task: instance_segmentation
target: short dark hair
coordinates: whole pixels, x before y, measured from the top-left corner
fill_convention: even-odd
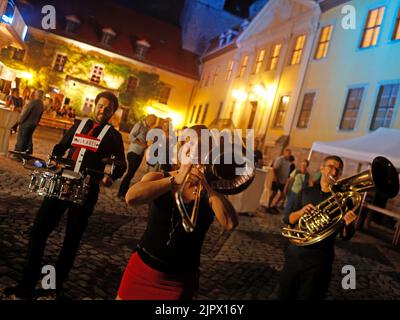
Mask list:
[[[100,98],[105,98],[110,102],[111,108],[112,106],[114,113],[118,108],[119,106],[118,99],[115,94],[109,91],[105,91],[98,94],[95,99],[95,104],[96,106]]]
[[[330,155],[330,156],[325,157],[323,161],[323,165],[325,165],[328,160],[332,160],[336,161],[340,163],[341,169],[343,169],[344,165],[344,163],[342,159],[338,156],[334,155]]]

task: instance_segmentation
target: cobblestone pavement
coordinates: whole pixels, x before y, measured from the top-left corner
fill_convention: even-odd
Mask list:
[[[239,227],[233,233],[223,232],[215,222],[207,234],[202,253],[200,287],[196,299],[258,299],[262,300],[275,299],[279,275],[284,261],[283,251],[287,243],[280,234],[280,216],[266,215],[258,212],[252,217],[241,214]],[[116,198],[118,182],[111,189],[101,189],[100,199],[83,238],[79,254],[65,286],[68,293],[73,299],[114,299],[123,271],[132,251],[145,229],[148,206],[128,207]],[[400,250],[390,245],[390,230],[386,230],[388,237],[379,239],[363,233],[357,233],[351,242],[337,241],[332,280],[327,299],[400,299]],[[14,284],[20,278],[27,246],[29,232],[37,209],[42,201],[40,196],[26,192],[30,173],[18,163],[0,155],[0,300],[4,288]],[[55,142],[61,137],[61,133],[50,130],[40,129],[34,135],[35,154],[44,158],[50,151]],[[46,249],[43,264],[54,264],[62,243],[65,226],[65,216],[60,224],[50,237]],[[342,275],[341,270],[344,265],[352,265],[357,269],[357,290],[345,290],[341,288]],[[15,145],[15,134],[10,140],[10,147]],[[136,179],[144,172],[142,167]]]

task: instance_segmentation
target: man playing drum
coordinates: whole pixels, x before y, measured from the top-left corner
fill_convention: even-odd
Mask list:
[[[27,257],[22,279],[18,285],[5,290],[5,295],[14,295],[19,298],[28,299],[34,297],[34,290],[40,276],[42,258],[48,237],[58,224],[64,212],[68,209],[68,218],[64,242],[56,264],[56,296],[59,300],[64,297],[63,285],[72,266],[78,250],[83,233],[87,227],[88,219],[92,213],[98,199],[100,183],[108,187],[112,185],[113,181],[121,177],[126,169],[123,140],[121,134],[108,123],[118,107],[118,99],[112,92],[101,92],[95,99],[96,106],[94,119],[83,119],[75,123],[66,133],[59,144],[55,145],[52,155],[62,157],[69,148],[68,158],[74,161],[75,165],[74,169],[75,173],[84,172],[89,168],[93,171],[87,171],[90,175],[88,194],[83,204],[75,203],[46,196],[35,219],[30,238]],[[115,157],[116,165],[110,177],[102,174],[105,168],[104,159],[110,158]]]

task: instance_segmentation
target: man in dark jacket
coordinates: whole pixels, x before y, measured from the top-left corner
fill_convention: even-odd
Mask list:
[[[19,122],[20,128],[18,132],[17,141],[15,148],[15,151],[26,152],[29,154],[33,154],[33,144],[32,140],[33,134],[40,120],[44,110],[43,101],[42,103],[43,94],[43,90],[36,90],[34,99],[31,100],[23,111],[20,118]]]
[[[63,245],[55,266],[56,272],[56,298],[63,298],[63,285],[71,269],[80,244],[81,239],[98,199],[100,183],[107,187],[112,185],[113,181],[121,177],[126,169],[126,165],[122,135],[108,123],[110,119],[118,107],[118,99],[112,92],[102,92],[95,98],[96,108],[94,119],[83,119],[72,126],[53,150],[53,155],[62,157],[69,148],[68,159],[75,161],[74,172],[83,172],[87,169],[90,175],[89,190],[87,197],[83,204],[79,204],[48,197],[46,197],[38,212],[33,226],[29,244],[27,259],[23,272],[22,281],[15,287],[6,288],[5,294],[28,299],[34,297],[34,290],[39,279],[41,271],[41,262],[47,239],[51,233],[56,227],[65,211],[68,211],[67,226]],[[105,159],[109,159],[114,155],[116,165],[111,176],[105,176],[101,173],[105,170]]]

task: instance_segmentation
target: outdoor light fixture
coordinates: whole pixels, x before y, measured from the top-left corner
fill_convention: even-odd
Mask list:
[[[282,102],[286,104],[288,103],[290,98],[288,97],[290,96],[283,96],[282,98]]]
[[[32,77],[33,77],[31,73],[25,71],[21,73],[21,77],[28,80],[32,79]]]

